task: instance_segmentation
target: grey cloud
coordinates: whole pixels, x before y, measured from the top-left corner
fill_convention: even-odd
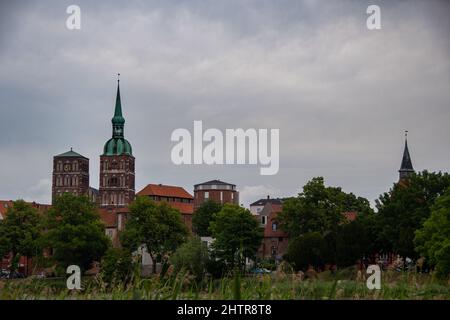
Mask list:
[[[262,1],[118,1],[78,2],[82,10],[82,31],[65,30],[66,6],[73,3],[42,1],[13,6],[2,6],[2,25],[8,26],[8,32],[0,32],[0,98],[1,198],[50,199],[50,189],[45,193],[45,181],[50,178],[52,156],[71,147],[90,158],[92,186],[98,186],[98,157],[111,133],[110,125],[116,88],[115,73],[122,73],[121,89],[127,139],[132,143],[137,162],[137,189],[151,182],[183,185],[190,192],[193,184],[214,178],[236,183],[243,193],[241,199],[246,204],[270,192],[277,196],[295,195],[307,180],[321,174],[328,182],[373,200],[396,180],[403,144],[403,129],[409,129],[411,151],[415,168],[448,171],[449,148],[445,148],[449,135],[450,72],[447,3],[443,1],[381,1],[383,30],[369,32],[365,27],[367,1]],[[170,133],[178,127],[192,129],[193,120],[203,120],[205,127],[225,128],[280,128],[280,173],[271,177],[260,176],[258,167],[249,166],[174,166],[170,160]]]

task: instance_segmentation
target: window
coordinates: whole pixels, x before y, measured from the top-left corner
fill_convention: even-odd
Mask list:
[[[209,192],[206,191],[204,194],[204,198],[207,199],[209,199]]]
[[[110,178],[109,182],[109,186],[114,186],[112,187],[118,186],[118,179],[117,177],[113,177],[111,178]]]
[[[223,191],[220,191],[220,201],[223,202]]]
[[[278,240],[279,242],[283,242],[283,237],[279,237]]]
[[[234,193],[231,193],[231,199],[234,200]]]
[[[266,216],[262,216],[261,219],[261,223],[264,225],[266,225]]]
[[[277,223],[275,222],[273,223],[272,224],[272,230],[275,231],[277,230]]]

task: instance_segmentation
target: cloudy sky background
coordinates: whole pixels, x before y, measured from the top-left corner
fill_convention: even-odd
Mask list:
[[[409,130],[409,145],[415,170],[450,171],[450,101],[450,3],[445,1],[189,1],[0,1],[0,199],[23,199],[50,203],[52,157],[71,148],[90,158],[91,185],[98,188],[99,158],[104,144],[111,135],[111,125],[116,89],[116,73],[121,72],[121,88],[126,138],[131,142],[136,160],[136,191],[149,183],[181,185],[191,192],[194,184],[216,178],[237,184],[244,205],[269,194],[274,197],[295,195],[314,176],[324,176],[327,184],[342,186],[344,190],[374,200],[397,180],[404,142],[403,130]],[[205,128],[280,128],[280,170],[276,176],[260,176],[259,166],[241,165],[173,165],[170,158],[172,131],[177,128],[193,129],[193,120],[202,120]],[[381,6],[382,30],[370,31],[366,28],[366,8],[370,3]],[[77,31],[66,30],[66,7],[72,4],[80,5],[82,29]]]

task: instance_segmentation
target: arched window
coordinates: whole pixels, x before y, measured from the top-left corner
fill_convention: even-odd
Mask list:
[[[118,179],[117,177],[113,177],[109,179],[109,186],[115,187],[118,186]]]

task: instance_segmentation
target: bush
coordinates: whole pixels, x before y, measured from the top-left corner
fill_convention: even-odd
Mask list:
[[[111,286],[117,283],[123,283],[125,284],[131,279],[133,271],[133,262],[132,257],[130,252],[123,249],[117,248],[110,248],[106,253],[101,262],[101,274],[102,280],[107,283]]]
[[[208,250],[206,245],[202,243],[199,237],[193,237],[185,243],[181,245],[169,259],[170,263],[174,266],[174,271],[179,272],[182,270],[186,270],[195,276],[197,280],[202,280],[206,272],[209,256]]]

